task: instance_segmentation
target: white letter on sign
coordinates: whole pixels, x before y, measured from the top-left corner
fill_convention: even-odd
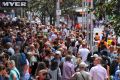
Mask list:
[[[14,6],[15,2],[9,2],[10,6]]]
[[[20,2],[15,2],[15,6],[20,6]]]
[[[2,5],[5,6],[9,6],[8,2],[2,2]]]
[[[26,2],[21,2],[21,6],[26,6]]]

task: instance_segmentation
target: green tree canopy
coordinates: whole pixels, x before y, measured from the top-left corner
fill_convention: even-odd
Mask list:
[[[46,16],[50,16],[51,18],[50,19],[54,18],[55,20],[56,14],[56,1],[58,0],[30,0],[29,3],[28,10],[30,10],[38,12],[43,16],[43,15]],[[62,11],[62,15],[65,15],[63,14],[68,15],[73,15],[74,10],[73,9],[76,5],[78,8],[81,4],[81,1],[83,0],[60,0],[60,7]]]
[[[117,36],[120,36],[120,20],[119,22],[120,18],[120,0],[110,0],[112,1],[107,2],[109,1],[103,1],[97,2],[96,8],[96,12],[99,14],[104,15],[107,15],[112,18],[109,19],[110,22],[112,22],[113,27]],[[98,16],[99,18],[99,15]],[[105,16],[105,17],[106,17],[107,16]]]
[[[29,4],[29,9],[32,10],[36,11],[45,12],[48,14],[55,14],[56,5],[56,1],[58,0],[31,0]],[[62,0],[62,3],[61,1],[60,5],[62,12],[62,14],[70,14],[70,13],[73,9],[74,6],[80,6],[81,4],[81,0]]]

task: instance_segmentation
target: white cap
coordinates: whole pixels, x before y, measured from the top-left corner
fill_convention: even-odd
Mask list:
[[[71,41],[75,41],[74,37],[73,39],[72,37]]]
[[[95,58],[100,56],[96,55],[98,54],[94,54],[94,55],[90,57],[95,57]]]
[[[61,55],[61,51],[56,51],[55,54]]]

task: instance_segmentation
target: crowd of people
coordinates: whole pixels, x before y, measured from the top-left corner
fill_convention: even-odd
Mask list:
[[[97,44],[95,48],[96,48],[92,54],[89,45],[86,38],[87,38],[87,31],[81,31],[81,30],[74,27],[70,28],[67,28],[67,24],[61,23],[61,25],[59,28],[55,26],[51,25],[43,25],[38,23],[34,23],[28,22],[18,19],[16,21],[6,18],[1,18],[0,21],[0,80],[111,80],[120,80],[120,72],[119,68],[120,58],[119,53],[120,55],[120,45],[118,44],[117,43],[117,39],[115,35],[111,30],[111,25],[106,25],[104,30],[100,35],[96,33],[94,40]]]

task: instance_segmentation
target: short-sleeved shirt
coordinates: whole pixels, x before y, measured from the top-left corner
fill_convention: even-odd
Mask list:
[[[10,71],[10,75],[9,80],[13,80],[13,75],[15,75],[17,79],[15,80],[20,80],[20,74],[18,70],[16,69],[18,68],[14,68]]]
[[[16,54],[12,56],[11,55],[10,60],[14,60],[16,65],[16,67],[20,73],[22,77],[23,73],[23,67],[20,62],[20,53],[14,53]]]
[[[107,44],[110,45],[112,44],[112,40],[107,40]]]
[[[94,80],[106,80],[104,79],[108,78],[107,71],[102,65],[99,64],[91,68],[90,73],[90,74],[93,79]]]
[[[87,60],[88,54],[91,52],[86,48],[83,48],[79,49],[78,53],[81,55],[82,59],[82,61],[86,62],[85,61]]]
[[[63,79],[61,80],[70,80],[71,77],[74,73],[74,65],[70,62],[67,61],[63,63]]]

